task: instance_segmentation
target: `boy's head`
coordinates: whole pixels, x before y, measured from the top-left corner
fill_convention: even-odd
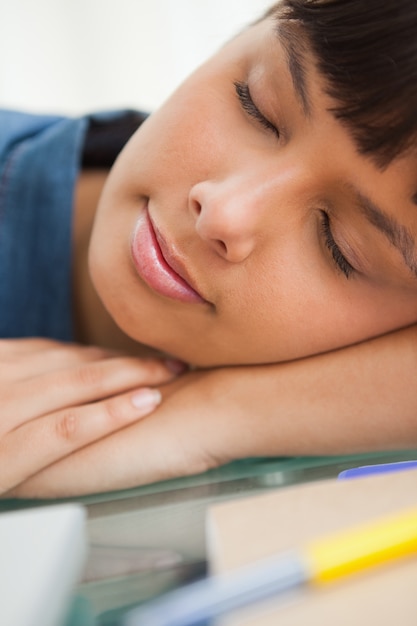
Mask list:
[[[90,267],[96,289],[119,326],[135,339],[200,365],[271,362],[297,358],[354,343],[417,322],[417,231],[415,129],[415,53],[413,63],[407,58],[417,39],[414,4],[401,0],[315,1],[283,0],[263,19],[231,41],[181,85],[171,98],[143,124],[122,152],[109,177],[98,211],[90,249]]]

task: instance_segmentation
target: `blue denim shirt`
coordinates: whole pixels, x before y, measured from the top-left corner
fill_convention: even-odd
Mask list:
[[[128,110],[109,111],[78,118],[36,115],[0,109],[0,338],[34,336],[49,337],[65,341],[73,339],[73,328],[71,295],[71,256],[72,214],[75,185],[83,158],[89,153],[90,167],[108,167],[129,136],[146,117],[145,113]],[[105,129],[104,134],[88,134],[91,126]],[[94,164],[90,163],[92,142],[94,142]]]
[[[33,115],[0,109],[0,337],[44,336],[69,341],[73,336],[71,301],[71,228],[74,187],[78,172],[84,138],[88,124],[87,118],[71,119],[62,117]]]

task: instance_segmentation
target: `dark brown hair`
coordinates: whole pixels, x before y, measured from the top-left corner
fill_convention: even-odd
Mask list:
[[[315,58],[319,72],[324,78],[328,93],[336,103],[331,112],[348,127],[361,153],[372,156],[381,168],[402,154],[417,147],[417,0],[282,0],[269,10],[268,15],[275,15],[287,33],[302,33]]]

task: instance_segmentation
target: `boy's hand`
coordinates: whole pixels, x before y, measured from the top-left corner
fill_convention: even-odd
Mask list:
[[[143,360],[117,355],[105,350],[43,339],[9,339],[0,341],[0,494],[8,491],[44,468],[75,451],[137,420],[155,409],[161,398],[160,391],[149,388],[171,380],[175,376],[164,362],[154,359]]]

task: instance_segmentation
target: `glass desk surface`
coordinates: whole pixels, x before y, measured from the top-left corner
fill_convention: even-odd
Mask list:
[[[75,592],[73,602],[65,626],[115,626],[122,623],[122,617],[126,610],[206,574],[205,514],[206,508],[214,503],[233,498],[245,497],[299,483],[336,477],[341,470],[362,465],[417,459],[416,451],[378,453],[336,457],[321,457],[250,459],[235,462],[203,474],[153,484],[125,491],[93,495],[73,500],[80,502],[86,507],[88,516],[87,529],[89,541],[89,554],[82,581]],[[47,506],[58,501],[2,500],[0,504],[0,512],[36,506]]]

